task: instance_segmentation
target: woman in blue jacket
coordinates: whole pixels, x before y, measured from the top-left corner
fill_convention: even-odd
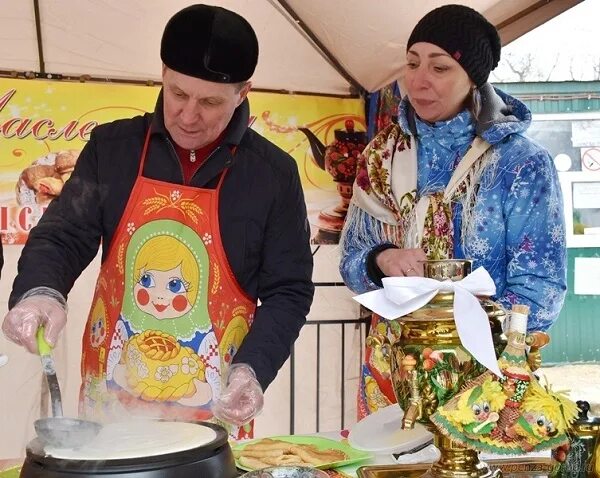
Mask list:
[[[422,276],[424,259],[471,258],[475,267],[483,266],[493,278],[497,289],[496,300],[507,308],[515,302],[529,305],[531,310],[528,326],[529,331],[548,329],[559,315],[566,289],[566,250],[561,191],[552,159],[544,148],[524,135],[531,122],[531,114],[523,103],[491,86],[486,80],[500,60],[500,40],[496,29],[479,13],[465,6],[447,5],[430,12],[416,25],[407,43],[407,61],[401,86],[405,95],[399,107],[398,123],[385,128],[368,145],[359,162],[353,197],[342,236],[341,274],[349,288],[358,293],[381,287],[381,278],[388,276]],[[395,400],[387,375],[367,349],[359,399],[359,417]],[[379,319],[374,318],[372,327],[377,327]]]

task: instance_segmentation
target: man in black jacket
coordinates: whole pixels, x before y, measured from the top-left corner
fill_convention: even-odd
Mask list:
[[[72,177],[32,231],[21,257],[3,328],[6,337],[36,353],[35,333],[43,325],[47,341],[53,345],[66,322],[66,298],[74,283],[103,243],[102,266],[83,345],[83,403],[93,388],[97,396],[92,401],[107,410],[112,402],[177,412],[178,416],[209,418],[211,414],[240,427],[262,409],[262,394],[287,358],[308,313],[313,296],[312,267],[306,211],[298,172],[294,159],[248,127],[249,111],[247,96],[258,57],[258,43],[252,27],[241,16],[219,7],[192,5],[174,15],[165,28],[161,44],[164,83],[153,113],[96,127],[81,154]],[[141,347],[142,358],[132,353],[141,340],[157,339],[178,344],[169,354]],[[174,251],[150,245],[150,238],[161,234],[176,244]],[[159,266],[158,256],[166,255],[165,263],[182,253],[173,266]],[[194,373],[194,380],[187,383],[185,374]]]

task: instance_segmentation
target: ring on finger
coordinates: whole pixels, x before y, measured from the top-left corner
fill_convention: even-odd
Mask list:
[[[412,267],[410,268],[405,271],[405,275],[411,272],[412,271],[416,272],[416,269]]]

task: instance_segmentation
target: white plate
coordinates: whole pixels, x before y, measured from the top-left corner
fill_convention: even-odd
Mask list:
[[[427,443],[433,436],[423,425],[416,423],[413,429],[401,429],[403,412],[399,405],[395,404],[379,410],[363,419],[353,426],[348,437],[349,444],[355,448],[371,452],[375,454],[383,454],[400,453]]]

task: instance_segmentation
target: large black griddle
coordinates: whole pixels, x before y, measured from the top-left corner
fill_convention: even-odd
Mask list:
[[[21,471],[20,478],[122,478],[234,478],[237,474],[234,457],[228,442],[227,432],[221,426],[206,422],[198,422],[198,424],[211,428],[216,432],[216,438],[211,442],[202,446],[174,453],[144,457],[100,461],[96,460],[71,460],[55,458],[45,454],[43,442],[36,438],[27,446],[26,457]],[[114,447],[119,447],[117,442]]]

